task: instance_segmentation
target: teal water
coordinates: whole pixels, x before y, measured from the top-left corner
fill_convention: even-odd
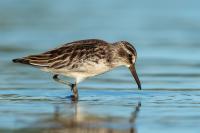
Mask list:
[[[124,132],[153,133],[157,132],[162,133],[187,133],[185,132],[198,133],[200,130],[200,68],[200,37],[200,9],[198,0],[174,0],[162,1],[158,0],[148,1],[118,1],[110,0],[94,1],[90,0],[78,1],[67,1],[61,0],[57,1],[49,0],[20,0],[16,1],[10,0],[0,1],[0,113],[0,132],[60,132]],[[143,89],[139,91],[132,76],[127,68],[118,68],[108,73],[86,80],[79,85],[80,99],[78,103],[74,103],[65,97],[71,94],[70,89],[53,81],[50,74],[27,66],[11,63],[13,58],[39,53],[58,46],[67,42],[90,38],[97,38],[112,42],[120,40],[126,40],[134,44],[138,52],[137,70],[141,81]]]

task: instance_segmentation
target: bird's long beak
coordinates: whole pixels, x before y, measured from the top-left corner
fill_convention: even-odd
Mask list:
[[[131,64],[129,68],[138,86],[138,89],[141,90],[141,84],[136,71],[134,63],[132,66]]]

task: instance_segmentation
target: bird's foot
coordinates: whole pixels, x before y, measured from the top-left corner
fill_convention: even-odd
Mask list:
[[[78,97],[74,95],[71,95],[66,97],[68,98],[72,101],[78,101]]]

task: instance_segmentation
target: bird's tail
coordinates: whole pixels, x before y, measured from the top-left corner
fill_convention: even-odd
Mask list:
[[[18,63],[30,65],[38,67],[48,67],[49,63],[48,65],[49,55],[43,54],[41,55],[33,55],[25,57],[15,59],[11,60],[15,63]]]
[[[23,58],[17,58],[12,60],[15,64],[16,63],[29,64],[30,64],[29,60],[27,60]]]

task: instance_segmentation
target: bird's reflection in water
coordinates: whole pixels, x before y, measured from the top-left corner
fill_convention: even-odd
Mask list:
[[[120,118],[109,117],[109,118],[94,116],[89,116],[82,113],[80,108],[79,107],[78,103],[73,103],[74,108],[75,110],[74,115],[70,118],[66,118],[61,116],[59,112],[59,108],[56,108],[56,110],[54,114],[53,121],[57,126],[56,127],[47,129],[49,133],[50,132],[57,132],[62,133],[66,132],[79,133],[136,133],[135,124],[135,122],[137,118],[138,113],[140,110],[141,104],[139,101],[138,103],[131,114],[130,113],[130,118],[125,120],[120,121]],[[126,124],[126,127],[121,129],[119,128]]]

